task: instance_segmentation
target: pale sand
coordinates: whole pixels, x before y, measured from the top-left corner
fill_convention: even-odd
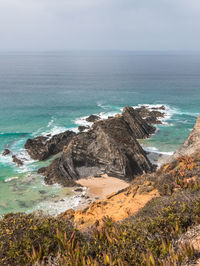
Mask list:
[[[95,198],[102,199],[106,198],[106,196],[125,188],[129,186],[130,184],[124,181],[117,178],[106,176],[108,175],[103,175],[102,177],[94,178],[95,177],[90,177],[86,179],[81,179],[77,181],[76,182],[81,185],[88,188],[87,194],[90,198],[95,199]]]

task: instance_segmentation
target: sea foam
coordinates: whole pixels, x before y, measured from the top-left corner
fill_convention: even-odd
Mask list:
[[[19,178],[18,176],[13,176],[15,177],[8,178],[3,181],[6,183],[10,182]]]

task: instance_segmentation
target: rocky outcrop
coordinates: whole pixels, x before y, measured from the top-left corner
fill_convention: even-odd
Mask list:
[[[129,126],[131,119],[131,115],[127,110],[126,121],[124,116],[116,117],[96,122],[88,132],[81,133],[73,137],[69,145],[64,148],[61,158],[56,159],[49,167],[43,169],[42,171],[45,176],[45,180],[47,184],[58,183],[67,186],[73,181],[90,176],[98,176],[105,174],[115,177],[117,177],[128,180],[132,180],[136,175],[140,175],[144,172],[149,172],[153,170],[153,168],[145,153],[137,141],[133,132],[133,124]]]
[[[148,124],[147,123],[144,119],[142,119],[138,112],[134,109],[131,107],[127,106],[123,109],[122,116],[123,118],[127,123],[131,129],[133,134],[136,139],[143,139],[148,137],[156,131],[156,128]]]
[[[11,152],[10,150],[6,148],[6,150],[5,148],[2,154],[2,156],[6,156],[12,153]]]
[[[45,183],[49,185],[55,184],[59,184],[65,187],[72,187],[77,186],[76,182],[72,179],[68,178],[66,178],[65,173],[66,172],[62,171],[62,162],[60,158],[56,158],[48,167],[39,168],[38,173],[43,175]]]
[[[163,111],[165,110],[165,106],[149,108],[145,106],[141,106],[141,107],[135,109],[144,120],[149,124],[162,124],[162,123],[161,119],[164,118],[165,114],[164,112],[161,112],[161,110]]]
[[[23,166],[23,161],[16,156],[17,155],[12,155],[13,162],[17,164],[19,167],[22,166]]]
[[[91,115],[85,119],[87,120],[85,121],[90,122],[94,122],[101,119],[100,118],[100,117],[96,115]]]
[[[79,126],[78,128],[79,132],[82,132],[90,128],[88,127],[90,126]]]
[[[77,134],[71,131],[67,131],[62,133],[52,136],[54,137],[49,138],[45,136],[40,136],[33,139],[28,139],[25,144],[25,148],[32,159],[39,160],[44,160],[51,156],[56,154],[62,151],[64,147],[68,145],[72,138]]]
[[[192,130],[190,134],[186,140],[181,146],[174,154],[172,157],[172,159],[175,159],[181,156],[185,156],[200,152],[200,117],[198,117],[198,118],[195,125],[193,130]]]

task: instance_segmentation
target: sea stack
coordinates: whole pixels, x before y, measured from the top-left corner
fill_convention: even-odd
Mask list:
[[[103,174],[131,181],[135,176],[143,174],[145,172],[151,172],[154,168],[148,159],[145,152],[135,138],[145,138],[154,132],[154,127],[148,125],[133,108],[125,107],[122,115],[104,120],[96,121],[88,132],[80,133],[73,137],[69,144],[64,148],[61,157],[54,160],[50,166],[40,169],[39,172],[45,176],[45,180],[46,184],[59,183],[66,186],[74,185],[73,181],[91,176],[100,176]]]

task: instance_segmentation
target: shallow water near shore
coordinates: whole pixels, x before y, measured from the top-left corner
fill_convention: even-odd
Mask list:
[[[166,109],[166,116],[163,125],[158,125],[157,133],[147,140],[141,142],[145,149],[159,153],[170,154],[184,141],[192,129],[199,113],[200,91],[200,54],[181,54],[162,52],[153,53],[115,52],[51,52],[47,53],[0,53],[0,93],[1,97],[0,110],[1,114],[0,123],[0,152],[7,147],[15,154],[24,159],[25,163],[24,167],[17,167],[12,161],[11,156],[4,157],[0,155],[0,215],[10,212],[29,211],[40,209],[49,210],[55,209],[54,214],[78,204],[80,196],[73,192],[73,188],[64,189],[58,186],[45,186],[42,176],[36,174],[38,168],[46,165],[50,162],[36,162],[30,159],[23,147],[26,140],[37,135],[56,134],[68,129],[77,130],[78,125],[86,124],[84,117],[93,114],[99,114],[103,118],[119,113],[125,105],[135,106],[148,103],[151,107],[165,105]]]

